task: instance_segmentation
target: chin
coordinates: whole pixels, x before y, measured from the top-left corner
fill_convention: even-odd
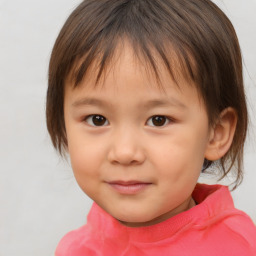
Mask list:
[[[134,205],[124,204],[120,205],[116,204],[114,208],[112,204],[106,204],[108,205],[101,204],[97,204],[100,206],[107,212],[116,219],[122,223],[127,226],[143,226],[152,225],[148,223],[154,222],[154,220],[158,219],[161,214],[159,214],[146,207],[140,207],[140,205]]]
[[[145,213],[138,213],[134,212],[131,214],[123,213],[112,215],[113,214],[110,214],[124,225],[132,227],[136,227],[152,225],[149,223],[154,222],[154,219],[158,218],[154,216],[149,216]]]

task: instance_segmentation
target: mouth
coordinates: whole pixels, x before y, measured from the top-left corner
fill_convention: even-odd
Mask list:
[[[118,181],[113,181],[107,182],[114,190],[121,194],[125,194],[130,195],[137,194],[143,191],[151,185],[152,185],[152,183],[140,181],[126,181],[116,180]]]

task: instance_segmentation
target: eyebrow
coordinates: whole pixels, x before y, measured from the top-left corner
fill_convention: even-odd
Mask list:
[[[171,99],[157,99],[149,100],[144,102],[142,101],[139,105],[138,107],[141,107],[146,109],[154,107],[169,106],[174,106],[185,109],[187,106],[178,100],[174,98],[169,98]],[[94,106],[106,107],[112,104],[107,101],[100,99],[94,98],[90,98],[86,97],[88,98],[83,98],[76,101],[72,103],[72,106],[76,107],[89,105]]]
[[[174,98],[168,98],[170,99],[157,100],[159,99],[150,100],[143,103],[142,104],[143,107],[146,108],[166,106],[176,106],[182,108],[187,108],[185,104],[184,104],[178,100]]]
[[[104,100],[102,100],[94,98],[83,98],[81,99],[80,99],[72,103],[72,106],[77,107],[85,105],[101,106],[104,107],[107,105],[111,105],[109,103]]]

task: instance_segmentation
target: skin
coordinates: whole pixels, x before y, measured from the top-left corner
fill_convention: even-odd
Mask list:
[[[107,71],[104,79],[95,87],[95,80],[97,73],[92,70],[75,89],[71,80],[67,81],[65,89],[64,106],[64,114],[68,145],[68,149],[75,178],[83,191],[102,208],[125,225],[135,227],[152,225],[163,221],[194,206],[195,202],[191,196],[200,174],[205,156],[210,160],[216,160],[226,153],[231,144],[236,122],[235,112],[231,109],[227,109],[223,112],[219,122],[216,126],[210,128],[205,107],[193,84],[180,76],[178,80],[179,88],[173,81],[163,66],[160,73],[162,91],[156,80],[135,57],[130,47],[126,45],[120,54],[115,57],[111,68]],[[141,189],[133,193],[121,192],[112,186],[114,181],[138,181],[144,184]],[[159,126],[155,126],[155,120],[152,116],[166,116],[165,122]],[[92,115],[100,115],[102,122],[96,126]]]

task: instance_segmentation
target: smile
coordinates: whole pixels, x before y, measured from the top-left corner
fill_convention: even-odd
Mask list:
[[[150,183],[139,181],[110,181],[112,182],[107,182],[113,189],[121,194],[125,194],[130,195],[137,194],[143,191],[151,185],[153,184],[151,183]]]

